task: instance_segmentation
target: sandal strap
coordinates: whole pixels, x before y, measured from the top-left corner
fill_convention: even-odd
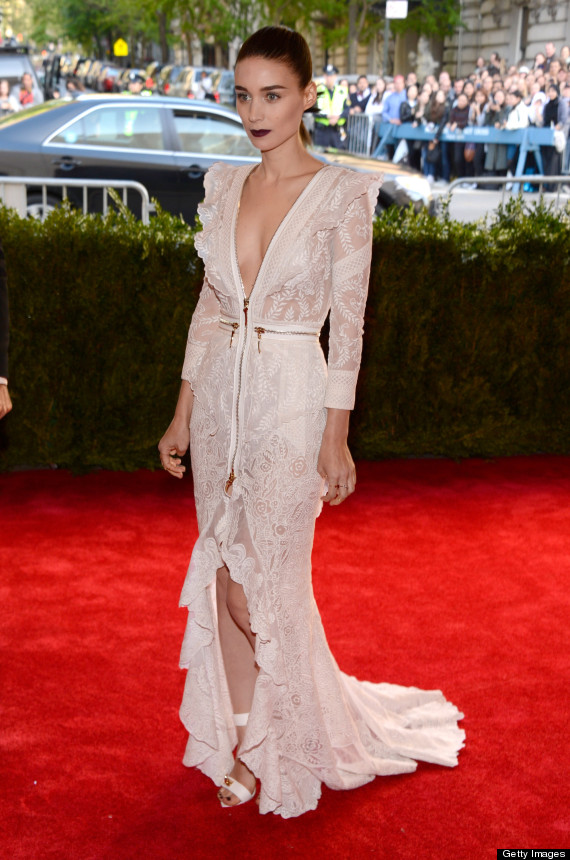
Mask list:
[[[236,726],[246,726],[248,722],[249,715],[249,711],[248,713],[241,713],[233,714],[234,724]]]
[[[239,799],[241,803],[245,803],[252,799],[256,792],[256,788],[251,792],[242,784],[228,775],[225,775],[223,788],[224,786]]]

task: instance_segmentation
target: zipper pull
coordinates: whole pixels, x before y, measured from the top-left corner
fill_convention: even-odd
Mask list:
[[[258,353],[260,353],[261,336],[265,333],[265,329],[261,327],[257,327],[253,330],[257,333],[258,339]]]
[[[239,326],[239,324],[235,322],[233,323],[232,324],[232,329],[229,348],[231,349],[232,347],[233,335],[234,337],[235,332]]]
[[[225,487],[225,493],[228,494],[228,492],[236,478],[233,467],[232,468],[231,473],[226,482]]]
[[[244,306],[243,308],[245,320],[245,325],[247,328],[248,305],[249,307],[249,298],[244,297]]]

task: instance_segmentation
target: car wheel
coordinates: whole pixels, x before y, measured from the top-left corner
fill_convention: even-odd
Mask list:
[[[29,193],[27,199],[27,205],[26,209],[28,217],[35,218],[42,221],[62,203],[56,196],[48,194],[46,198],[46,203],[44,207],[43,197],[41,193]]]

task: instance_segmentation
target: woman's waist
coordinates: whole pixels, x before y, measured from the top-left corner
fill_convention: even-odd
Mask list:
[[[303,342],[319,341],[320,326],[317,322],[302,323],[290,321],[279,321],[268,319],[259,319],[253,318],[248,321],[248,325],[253,331],[260,347],[262,341],[269,340],[281,340]],[[239,331],[244,325],[243,319],[237,319],[230,315],[222,315],[219,319],[219,328],[229,334],[231,344]]]

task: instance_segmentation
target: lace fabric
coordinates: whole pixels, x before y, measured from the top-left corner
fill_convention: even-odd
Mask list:
[[[323,782],[333,788],[349,788],[364,784],[378,775],[413,771],[419,758],[453,766],[465,735],[456,725],[462,715],[438,692],[363,682],[342,674],[330,652],[312,592],[310,560],[316,516],[320,513],[323,482],[315,469],[328,407],[352,408],[360,358],[363,320],[370,265],[372,218],[380,178],[329,166],[319,172],[281,225],[250,299],[248,336],[241,330],[230,348],[230,333],[219,326],[219,316],[240,319],[241,295],[234,256],[235,220],[241,189],[250,168],[214,165],[206,177],[206,198],[199,211],[204,228],[195,245],[205,264],[205,281],[190,328],[183,378],[191,382],[195,395],[191,424],[191,451],[199,532],[180,602],[189,612],[180,665],[188,671],[180,715],[190,735],[183,763],[201,768],[218,786],[232,766],[236,734],[218,638],[214,590],[216,570],[225,563],[233,579],[244,587],[254,633],[259,674],[240,756],[261,781],[260,811],[291,817],[316,807]],[[317,341],[267,339],[259,351],[250,330],[259,325],[298,325],[319,331],[330,309],[330,336],[328,369]],[[224,490],[233,451],[236,477],[229,497]]]

